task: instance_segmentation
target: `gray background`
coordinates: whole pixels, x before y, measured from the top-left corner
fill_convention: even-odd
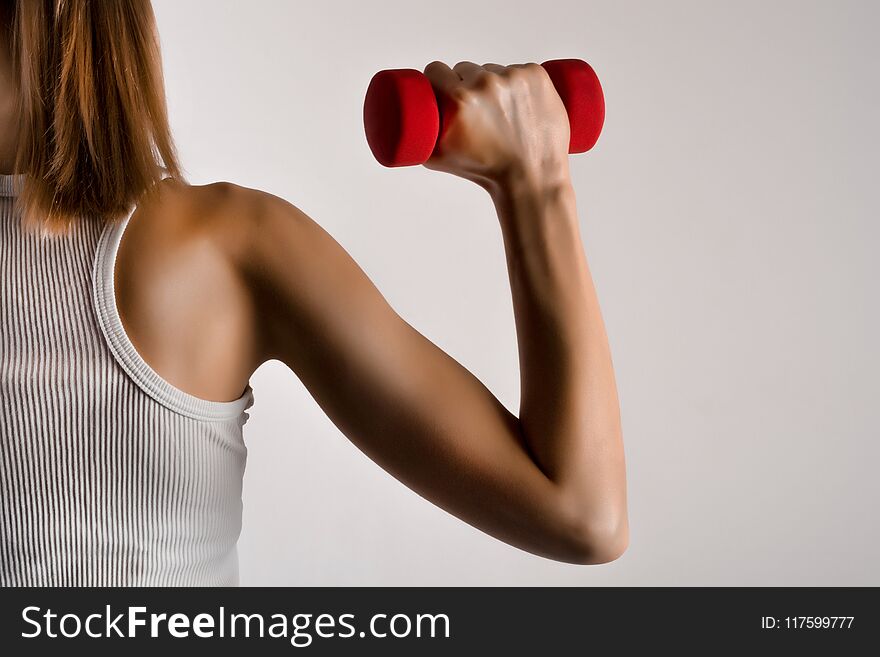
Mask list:
[[[558,564],[517,551],[454,519],[406,489],[362,455],[331,425],[292,373],[276,362],[262,367],[252,380],[257,400],[245,433],[250,452],[240,553],[242,583],[273,585],[784,585],[879,585],[877,354],[878,231],[878,3],[485,1],[473,2],[329,2],[156,0],[173,128],[192,182],[230,180],[286,197],[322,223],[357,260],[404,317],[476,373],[511,410],[518,406],[515,336],[500,237],[488,196],[462,180],[418,168],[386,171],[372,160],[361,131],[362,96],[372,73],[382,68],[420,67],[432,60],[512,63],[575,56],[591,61],[604,84],[608,110],[606,128],[594,152],[571,159],[585,241],[604,309],[619,380],[627,455],[632,539],[626,556],[609,566],[583,567]]]

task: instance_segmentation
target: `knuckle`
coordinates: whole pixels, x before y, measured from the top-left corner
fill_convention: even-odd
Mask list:
[[[463,85],[460,85],[453,88],[449,94],[453,101],[459,104],[467,104],[472,101],[474,93],[471,89]]]
[[[536,63],[527,63],[520,69],[523,73],[524,77],[526,77],[530,80],[538,83],[549,82],[549,76],[544,68],[540,65]]]
[[[505,84],[505,78],[500,74],[493,71],[484,71],[475,81],[475,85],[477,89],[488,92],[495,92],[502,88]]]
[[[485,71],[479,79],[481,84],[488,88],[496,87],[501,84],[502,80],[501,75],[494,71]]]

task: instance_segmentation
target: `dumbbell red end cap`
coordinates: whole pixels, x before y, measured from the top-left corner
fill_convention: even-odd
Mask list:
[[[561,59],[544,62],[542,65],[549,75],[566,108],[569,117],[570,131],[570,142],[569,153],[579,153],[588,151],[595,145],[602,130],[605,116],[605,105],[603,92],[598,77],[590,65],[580,59]]]
[[[383,70],[375,74],[368,87],[364,104],[364,125],[368,143],[377,161],[387,167],[399,167],[421,164],[428,160],[434,149],[439,129],[439,112],[434,92],[428,80],[421,72],[411,69]]]

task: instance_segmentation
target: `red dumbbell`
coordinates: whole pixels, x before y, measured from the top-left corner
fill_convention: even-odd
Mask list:
[[[384,166],[397,167],[421,164],[428,160],[435,148],[441,124],[437,99],[428,78],[422,73],[413,69],[393,69],[380,71],[374,75],[367,90],[364,106],[364,122],[367,141],[376,159]],[[570,127],[569,153],[580,153],[589,150],[596,142],[602,129],[605,113],[604,95],[598,78],[590,65],[579,59],[547,60],[542,65],[549,75],[567,111]]]

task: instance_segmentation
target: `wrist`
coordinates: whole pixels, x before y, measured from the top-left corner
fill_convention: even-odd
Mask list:
[[[507,168],[490,183],[487,188],[495,203],[506,205],[513,201],[551,200],[569,192],[572,188],[567,158],[563,161],[529,166],[517,164]]]
[[[500,219],[504,223],[521,220],[534,221],[548,215],[558,216],[572,210],[574,206],[574,190],[567,167],[550,175],[539,175],[521,173],[511,174],[497,181],[489,190]]]

